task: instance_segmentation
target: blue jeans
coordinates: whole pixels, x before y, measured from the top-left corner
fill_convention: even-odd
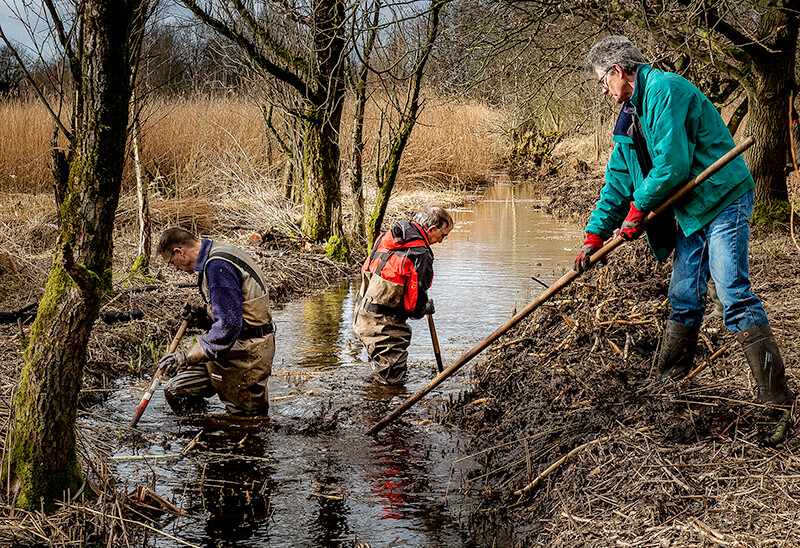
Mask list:
[[[749,224],[753,209],[753,190],[743,195],[727,207],[714,219],[700,230],[687,237],[678,229],[673,269],[669,291],[669,300],[672,309],[670,319],[692,327],[700,327],[705,309],[709,275],[715,281],[717,293],[724,308],[724,323],[729,330],[739,332],[753,327],[770,324],[760,300],[752,291],[749,276],[748,246],[750,234]]]

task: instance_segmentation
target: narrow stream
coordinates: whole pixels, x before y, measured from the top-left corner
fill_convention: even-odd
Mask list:
[[[340,547],[365,542],[372,548],[408,546],[423,547],[483,546],[466,528],[471,506],[469,473],[476,465],[470,455],[470,440],[463,432],[435,423],[444,401],[467,388],[472,367],[468,364],[376,437],[364,436],[366,430],[430,381],[437,374],[426,321],[412,321],[413,334],[408,377],[403,388],[382,388],[371,381],[365,353],[350,329],[357,280],[344,283],[274,311],[277,349],[269,391],[273,404],[267,421],[232,420],[215,397],[205,418],[181,418],[171,414],[158,390],[138,426],[142,436],[135,445],[116,448],[111,460],[114,476],[127,483],[128,492],[143,484],[185,511],[185,516],[162,518],[163,532],[196,546]],[[529,185],[497,184],[472,209],[452,211],[456,225],[446,242],[434,245],[435,277],[431,295],[436,303],[435,320],[445,366],[497,328],[544,289],[542,285],[557,280],[571,264],[581,231],[560,224],[538,211]],[[96,415],[112,419],[111,431],[128,422],[141,393],[124,387]],[[154,532],[147,546],[184,546],[179,541]]]

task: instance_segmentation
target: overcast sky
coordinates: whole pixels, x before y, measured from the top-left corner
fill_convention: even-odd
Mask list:
[[[27,41],[27,37],[20,22],[12,15],[12,11],[4,1],[0,0],[0,25],[8,38],[12,41]]]

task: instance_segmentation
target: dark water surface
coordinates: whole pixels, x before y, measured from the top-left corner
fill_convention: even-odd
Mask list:
[[[371,547],[425,547],[484,546],[488,540],[474,538],[467,526],[471,491],[481,486],[467,475],[477,467],[467,435],[435,422],[447,399],[467,389],[473,364],[464,367],[377,436],[364,436],[365,431],[435,377],[435,363],[426,321],[414,321],[409,373],[404,389],[386,389],[371,382],[364,351],[349,329],[357,281],[349,281],[274,311],[277,349],[270,386],[272,405],[267,420],[232,420],[216,398],[210,401],[210,417],[182,418],[171,414],[158,390],[138,426],[141,436],[123,433],[142,393],[121,388],[97,416],[110,416],[118,423],[92,425],[118,431],[129,439],[111,457],[112,472],[129,490],[144,485],[186,511],[183,517],[163,516],[160,533],[152,533],[147,546],[210,546],[339,547],[365,542]],[[453,211],[456,227],[445,242],[434,245],[435,277],[431,295],[436,303],[436,324],[445,366],[493,331],[544,289],[532,276],[549,285],[569,268],[581,236],[579,229],[557,223],[538,211],[528,185],[498,185],[470,210]]]

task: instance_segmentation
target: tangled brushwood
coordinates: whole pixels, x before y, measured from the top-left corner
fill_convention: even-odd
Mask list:
[[[499,340],[476,370],[476,388],[451,414],[458,423],[474,433],[474,457],[481,466],[469,485],[482,493],[474,518],[475,531],[511,530],[510,536],[525,546],[651,546],[796,544],[800,539],[800,467],[795,459],[798,442],[790,436],[781,444],[773,437],[784,413],[755,403],[753,382],[741,348],[708,304],[692,378],[655,389],[648,385],[654,377],[662,331],[669,309],[667,298],[670,264],[658,265],[642,240],[622,246],[611,256],[609,265],[589,271]],[[798,387],[794,370],[800,345],[793,340],[800,309],[800,292],[795,281],[800,270],[787,237],[772,236],[769,242],[760,244],[752,264],[754,288],[764,301],[787,362],[790,385]]]

